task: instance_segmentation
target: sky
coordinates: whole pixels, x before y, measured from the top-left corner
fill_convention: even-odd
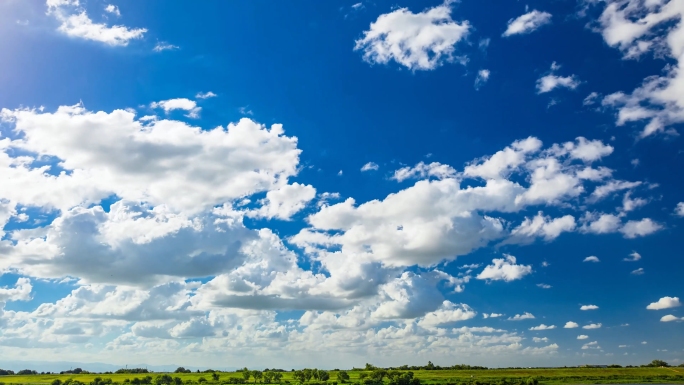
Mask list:
[[[0,4],[0,299],[0,356],[17,361],[94,363],[226,368],[348,368],[365,365],[469,364],[493,367],[647,363],[657,358],[676,365],[684,362],[683,270],[684,170],[684,2],[677,0],[465,0],[265,1],[3,0]]]

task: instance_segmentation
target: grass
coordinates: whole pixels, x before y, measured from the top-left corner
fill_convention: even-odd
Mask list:
[[[684,368],[649,368],[563,368],[541,369],[501,369],[479,370],[441,370],[437,371],[419,370],[413,372],[425,384],[457,384],[461,382],[479,381],[489,383],[496,383],[505,379],[536,377],[541,384],[590,384],[631,383],[684,383]],[[7,385],[12,384],[48,384],[56,379],[65,380],[70,378],[84,383],[88,383],[99,377],[104,379],[111,378],[113,382],[122,383],[127,379],[143,378],[147,375],[154,377],[160,373],[148,374],[87,374],[0,376],[0,381]],[[201,377],[207,379],[211,385],[211,373],[172,373],[172,377],[180,377],[184,382],[191,381],[195,382]],[[232,377],[242,378],[242,372],[220,372],[220,383]],[[362,371],[348,371],[352,383],[357,382]],[[297,383],[292,377],[292,372],[284,372],[282,382]],[[331,372],[330,381],[336,381],[335,373]]]

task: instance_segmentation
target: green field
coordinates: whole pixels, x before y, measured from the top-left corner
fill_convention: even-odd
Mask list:
[[[517,379],[534,377],[542,384],[587,384],[630,383],[677,383],[684,384],[684,368],[679,367],[669,368],[564,368],[542,369],[500,369],[478,370],[419,370],[413,371],[416,377],[426,384],[458,384],[463,382],[468,383],[505,383],[501,380],[513,381]],[[0,382],[7,384],[49,384],[56,379],[63,381],[70,379],[87,384],[93,382],[95,378],[110,379],[116,383],[123,383],[126,379],[143,378],[148,375],[153,378],[162,373],[150,373],[148,374],[101,374],[23,375],[0,376]],[[242,378],[242,372],[217,372],[221,375],[218,382],[212,382],[211,373],[168,373],[174,377],[178,377],[185,383],[198,383],[200,377],[206,378],[208,384],[220,384],[232,378]],[[350,376],[350,383],[359,383],[362,372],[370,375],[370,371],[346,371]],[[291,372],[284,372],[282,382],[296,384]],[[331,370],[329,384],[335,383],[336,378],[335,372]],[[254,383],[252,378],[249,383]]]

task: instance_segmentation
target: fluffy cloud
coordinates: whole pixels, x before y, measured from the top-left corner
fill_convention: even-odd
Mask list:
[[[679,202],[676,207],[675,209],[675,213],[677,216],[684,217],[684,202]]]
[[[536,85],[537,93],[541,94],[543,93],[547,93],[557,88],[563,88],[574,89],[578,87],[581,83],[575,75],[567,76],[558,76],[554,74],[556,70],[561,67],[554,62],[551,67],[551,71],[546,75],[538,79]]]
[[[47,0],[48,14],[51,15],[61,23],[57,30],[69,36],[103,43],[112,46],[127,46],[131,40],[141,39],[147,30],[143,28],[131,28],[121,25],[110,26],[104,23],[96,23],[92,21],[84,9],[80,6],[78,1],[59,1]],[[120,16],[120,12],[116,6],[110,5],[104,9],[108,12]]]
[[[681,306],[681,303],[678,297],[666,297],[661,298],[656,302],[649,304],[646,308],[650,310],[659,310],[677,307]]]
[[[576,322],[570,321],[568,321],[564,326],[564,328],[578,328],[579,326]]]
[[[456,172],[452,167],[436,162],[425,164],[424,162],[420,162],[413,167],[406,167],[396,170],[392,178],[393,179],[399,182],[409,179],[426,179],[432,177],[439,179],[452,178],[456,176]]]
[[[289,221],[291,217],[305,207],[307,203],[314,199],[316,195],[316,189],[309,185],[305,185],[297,183],[291,185],[286,185],[276,190],[272,190],[267,193],[265,198],[262,202],[262,207],[247,213],[248,216],[267,218],[277,218]]]
[[[354,50],[362,51],[364,60],[372,64],[386,64],[392,60],[411,70],[432,70],[447,62],[455,61],[455,45],[466,37],[471,27],[467,21],[459,23],[453,20],[451,16],[451,0],[446,0],[443,4],[415,14],[406,8],[397,9],[389,13],[380,15],[375,22],[371,23],[369,30],[364,32],[364,36],[356,41]]]
[[[533,10],[514,19],[510,19],[506,30],[502,36],[506,37],[511,35],[531,33],[542,26],[551,23],[552,15],[546,12],[541,12],[537,10]]]
[[[679,2],[671,1],[664,4],[660,2],[646,2],[638,0],[610,0],[603,2],[593,2],[605,6],[597,23],[598,28],[607,44],[620,50],[626,59],[635,59],[651,51],[657,56],[667,56],[676,63],[666,67],[663,75],[648,76],[641,85],[630,93],[618,92],[605,96],[601,104],[617,109],[617,125],[621,126],[630,122],[647,121],[639,136],[645,137],[659,133],[674,133],[668,127],[684,121],[684,99],[680,85],[684,77],[682,70],[684,47],[682,35],[682,18],[684,11]]]
[[[642,259],[642,257],[638,252],[634,251],[631,253],[630,253],[628,257],[624,258],[623,257],[623,261],[632,262],[638,261]]]
[[[626,238],[634,238],[649,235],[663,229],[662,225],[654,221],[649,218],[645,218],[640,220],[631,220],[624,224],[620,230],[620,231],[624,236]]]
[[[595,263],[600,262],[599,258],[595,256],[589,256],[584,259],[583,262],[593,262]]]
[[[539,326],[529,328],[529,330],[535,331],[539,331],[546,330],[555,329],[556,327],[557,326],[553,325],[548,326],[544,324],[540,324]]]
[[[508,320],[515,321],[517,321],[529,319],[535,319],[535,316],[532,314],[528,312],[526,312],[522,314],[517,314],[514,316],[508,318]]]
[[[515,280],[521,279],[532,272],[531,266],[527,265],[517,265],[515,256],[507,255],[504,258],[498,259],[494,259],[492,264],[485,267],[485,269],[475,278],[482,280],[502,280],[508,282]]]
[[[569,214],[562,217],[552,219],[548,216],[544,216],[540,211],[535,217],[531,218],[526,217],[520,225],[512,230],[510,237],[502,244],[519,244],[532,243],[537,237],[541,237],[546,241],[551,241],[557,238],[562,232],[571,232],[576,228],[575,218]]]
[[[533,341],[536,343],[544,342],[548,342],[549,341],[547,337],[540,338],[538,337],[533,337]]]
[[[580,308],[580,310],[586,311],[587,310],[594,310],[599,309],[599,307],[595,305],[582,305]]]
[[[677,317],[672,315],[666,315],[662,317],[661,317],[660,321],[663,322],[682,321],[684,321],[684,317],[680,318]]]
[[[585,343],[581,348],[582,350],[591,349],[600,349],[600,346],[599,346],[597,341],[592,341],[594,342]]]
[[[484,313],[483,316],[483,318],[497,318],[503,316],[503,314],[495,313],[489,313],[491,314]]]
[[[163,109],[166,114],[174,110],[183,110],[188,112],[187,117],[194,118],[198,118],[202,107],[197,107],[196,102],[185,98],[177,98],[173,99],[150,103],[150,108],[159,108]]]
[[[584,329],[596,329],[601,328],[602,324],[600,323],[591,323],[593,324],[589,324],[582,327]]]
[[[4,287],[0,287],[0,304],[8,301],[27,301],[31,299],[32,286],[28,278],[19,278],[13,288]]]
[[[195,95],[195,98],[198,99],[207,99],[217,97],[218,95],[213,92],[209,91],[207,92],[200,92]]]
[[[590,337],[586,335],[578,335],[577,338],[578,340],[582,340],[587,339]]]

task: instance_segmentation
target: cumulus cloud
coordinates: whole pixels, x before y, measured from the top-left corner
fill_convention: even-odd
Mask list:
[[[649,304],[646,308],[650,310],[659,310],[677,307],[682,306],[678,297],[670,297],[666,296],[661,298],[656,302]]]
[[[584,259],[583,262],[593,262],[595,263],[600,262],[599,258],[595,256],[589,256]]]
[[[547,24],[551,24],[552,15],[547,12],[542,12],[537,10],[533,10],[514,19],[509,19],[506,31],[501,35],[505,37],[520,34],[525,34],[530,33]]]
[[[673,65],[668,64],[661,75],[647,76],[640,86],[628,93],[621,91],[605,96],[602,101],[603,106],[614,108],[617,112],[617,125],[621,126],[631,122],[646,121],[639,135],[642,138],[660,133],[671,134],[675,131],[669,127],[684,121],[684,99],[680,85],[684,76],[682,69],[682,59],[683,49],[681,28],[684,11],[676,0],[665,3],[634,0],[610,0],[603,2],[592,2],[603,7],[602,13],[596,23],[596,30],[600,32],[608,45],[621,51],[625,60],[635,59],[650,52],[657,56],[664,56],[674,61]]]
[[[187,117],[194,118],[198,118],[202,107],[198,107],[196,102],[186,98],[177,98],[150,103],[150,108],[159,108],[163,109],[165,113],[169,113],[174,110],[183,110],[188,112]]]
[[[529,319],[535,319],[535,316],[532,314],[528,312],[526,312],[522,314],[517,314],[514,316],[508,318],[508,320],[515,321],[517,321]]]
[[[586,335],[578,335],[577,338],[578,340],[582,340],[587,339],[590,337]]]
[[[578,328],[579,326],[576,322],[570,321],[568,321],[564,326],[564,328]]]
[[[505,244],[521,244],[532,243],[538,237],[542,238],[546,241],[551,241],[557,238],[562,232],[572,232],[576,226],[575,218],[570,215],[552,219],[552,217],[544,216],[542,212],[538,212],[536,216],[532,218],[526,217],[520,225],[512,230],[509,238],[502,243]]]
[[[587,310],[594,310],[599,309],[599,307],[595,305],[582,305],[580,308],[580,310],[586,311]]]
[[[112,46],[127,46],[131,40],[141,39],[148,30],[144,28],[131,28],[121,25],[110,26],[105,23],[96,23],[89,17],[85,9],[81,7],[78,1],[61,1],[47,0],[48,14],[52,16],[60,22],[58,31],[68,36],[103,43]],[[108,12],[120,17],[120,13],[117,7],[110,4],[104,10]]]
[[[369,30],[365,31],[362,38],[356,40],[354,50],[362,51],[364,60],[372,64],[386,64],[393,61],[413,71],[418,70],[433,70],[446,62],[452,62],[457,59],[454,54],[456,44],[467,36],[471,28],[468,21],[458,22],[454,21],[451,16],[451,0],[447,0],[442,4],[415,14],[406,8],[399,8],[389,13],[380,15],[377,20],[371,23]]]
[[[379,165],[373,162],[369,162],[365,164],[364,164],[361,169],[362,172],[368,171],[377,170],[379,169]]]
[[[456,176],[456,171],[450,166],[436,162],[428,164],[420,162],[413,167],[404,167],[395,171],[395,172],[391,179],[401,182],[408,179],[426,179],[432,177],[439,179],[452,178]],[[363,172],[367,165],[369,170],[374,165],[376,171],[378,167],[376,164],[371,165],[368,163],[362,169]]]
[[[549,341],[547,337],[540,338],[538,337],[533,337],[533,342],[538,343],[544,342],[548,342]]]
[[[517,265],[515,256],[507,255],[504,258],[498,259],[494,259],[492,264],[485,267],[485,269],[475,278],[482,280],[502,280],[506,282],[521,279],[532,272],[532,267],[528,265]]]
[[[677,216],[684,217],[684,202],[679,202],[676,207],[675,209],[675,213]]]
[[[584,329],[596,329],[601,328],[602,324],[600,323],[591,323],[593,324],[588,324],[582,327]]]
[[[568,76],[559,76],[555,75],[555,71],[561,67],[554,62],[551,67],[551,71],[546,75],[538,79],[536,86],[538,94],[547,93],[557,88],[563,88],[574,89],[578,87],[581,83],[578,78],[574,75]]]
[[[14,287],[0,287],[0,303],[11,301],[27,301],[31,299],[32,286],[29,279],[23,277],[18,279]]]
[[[503,316],[503,314],[497,313],[488,313],[490,314],[484,313],[483,316],[483,318],[497,318]]]
[[[652,234],[664,228],[662,225],[654,221],[649,218],[645,218],[640,220],[630,220],[621,227],[620,231],[624,236],[624,237],[629,239],[634,238],[645,236]]]
[[[666,315],[662,317],[661,317],[660,321],[663,322],[682,321],[684,321],[684,317],[680,318],[677,317],[672,315]]]
[[[271,190],[266,194],[266,198],[261,201],[262,205],[259,209],[252,210],[246,214],[251,217],[276,218],[286,220],[290,220],[292,216],[304,208],[309,202],[315,198],[316,194],[316,189],[310,185],[305,185],[297,183],[283,186],[276,190]]]
[[[529,328],[529,330],[536,331],[546,330],[555,329],[556,327],[557,326],[553,325],[548,326],[544,324],[539,324],[541,325]]]
[[[594,342],[585,343],[581,348],[582,350],[593,349],[600,349],[600,346],[599,346],[597,341],[592,341]]]
[[[638,252],[634,251],[631,253],[630,253],[628,257],[624,258],[623,257],[623,261],[632,262],[638,261],[642,259],[642,257]]]

